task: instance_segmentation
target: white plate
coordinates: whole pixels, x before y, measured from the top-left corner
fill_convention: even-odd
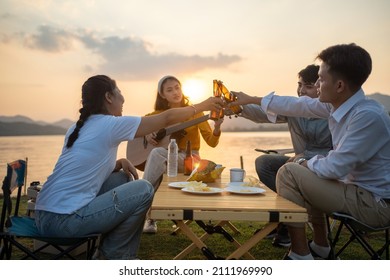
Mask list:
[[[265,190],[261,188],[257,187],[251,187],[239,185],[230,185],[233,183],[229,183],[225,190],[231,193],[247,195],[255,194],[259,194],[265,192]],[[240,184],[242,184],[241,182]]]
[[[178,188],[180,189],[191,186],[191,184],[193,184],[195,183],[190,181],[187,181],[183,182],[172,182],[167,185],[174,188]],[[207,184],[203,183],[199,185],[203,187],[207,186]]]
[[[229,182],[227,185],[227,187],[241,187],[245,186],[245,182]]]
[[[230,182],[225,186],[230,187],[252,187],[261,188],[261,185],[260,184],[256,184],[251,186],[250,184],[249,186],[249,182]]]
[[[209,189],[208,191],[196,190],[195,188],[191,187],[184,187],[186,188],[182,188],[182,191],[195,194],[214,194],[223,192],[224,190],[220,188],[217,188],[209,187]]]

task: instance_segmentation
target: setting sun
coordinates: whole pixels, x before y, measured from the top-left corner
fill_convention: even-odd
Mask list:
[[[205,82],[201,80],[195,79],[188,79],[190,80],[185,80],[182,84],[182,88],[183,94],[189,98],[191,102],[192,103],[196,103],[201,101],[212,95],[212,92],[208,92],[208,88]]]

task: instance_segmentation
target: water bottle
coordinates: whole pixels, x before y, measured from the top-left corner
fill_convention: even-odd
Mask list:
[[[176,139],[171,139],[168,148],[168,155],[167,172],[167,176],[170,177],[175,177],[177,176],[178,164],[178,147],[176,141]]]

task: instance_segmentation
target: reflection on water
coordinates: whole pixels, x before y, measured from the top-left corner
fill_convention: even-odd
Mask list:
[[[202,158],[211,160],[226,167],[225,172],[230,168],[240,166],[240,156],[243,156],[243,163],[248,175],[255,175],[254,161],[261,153],[254,151],[255,148],[268,149],[287,148],[291,147],[291,142],[289,132],[223,132],[219,144],[216,148],[212,148],[203,142],[201,145],[201,154]],[[28,157],[28,170],[27,183],[34,181],[39,181],[44,182],[47,177],[51,173],[61,151],[64,137],[62,136],[18,136],[16,137],[0,137],[0,178],[4,178],[6,171],[6,163],[18,159],[22,159]],[[122,143],[119,148],[118,153],[118,158],[126,157],[126,143]]]

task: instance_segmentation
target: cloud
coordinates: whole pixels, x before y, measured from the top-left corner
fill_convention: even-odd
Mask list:
[[[100,57],[102,62],[98,65],[91,65],[89,61],[85,62],[85,69],[95,72],[107,73],[123,80],[142,80],[155,79],[155,77],[167,72],[184,74],[197,72],[209,68],[225,68],[230,65],[240,61],[241,57],[237,55],[228,55],[220,53],[213,56],[187,55],[183,55],[179,53],[170,53],[162,54],[153,52],[153,45],[139,38],[113,36],[101,37],[96,33],[84,30],[79,30],[72,32],[45,25],[41,25],[38,29],[37,33],[33,34],[23,35],[23,41],[25,46],[31,49],[54,53],[59,53],[74,49],[77,41],[82,43],[85,47],[96,55]]]
[[[38,28],[38,34],[30,35],[26,35],[24,39],[24,45],[32,49],[38,49],[50,52],[59,52],[71,49],[72,45],[72,39],[75,39],[73,34],[61,29],[58,29],[45,25]]]
[[[104,58],[104,62],[99,67],[100,71],[111,74],[121,79],[128,80],[140,79],[145,80],[149,78],[155,78],[155,76],[167,72],[167,68],[170,72],[181,73],[183,74],[196,72],[208,68],[220,68],[225,67],[242,59],[238,56],[233,54],[232,56],[221,54],[214,56],[203,57],[198,55],[187,56],[176,53],[160,54],[155,54],[150,51],[152,45],[139,39],[128,37],[122,38],[114,36],[97,39],[87,35],[80,38],[84,43],[86,47],[91,49]]]

